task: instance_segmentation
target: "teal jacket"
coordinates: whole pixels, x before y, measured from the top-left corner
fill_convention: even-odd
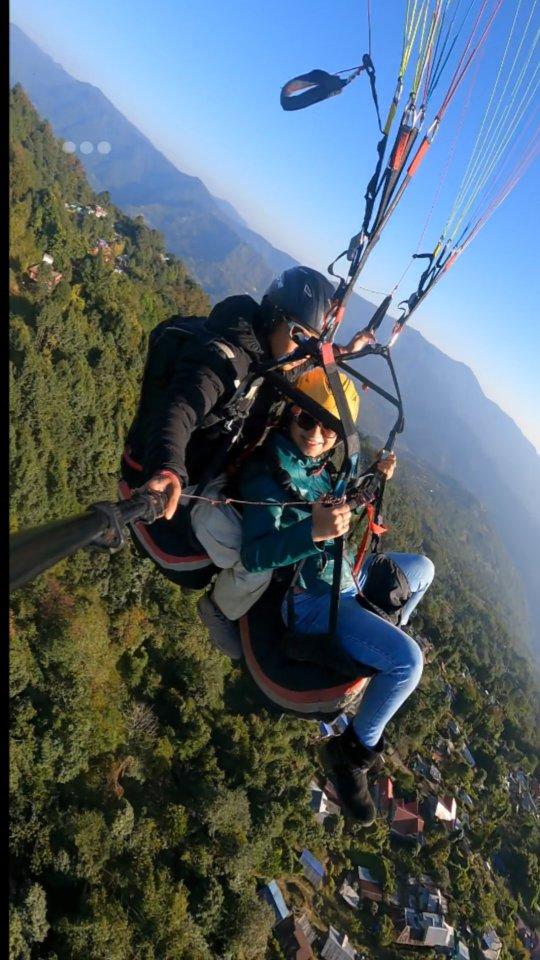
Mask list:
[[[285,506],[269,504],[265,506],[244,506],[243,513],[241,559],[246,569],[251,572],[261,572],[291,565],[305,559],[298,585],[315,594],[329,593],[332,585],[336,540],[313,543],[310,504],[333,490],[332,475],[329,467],[325,466],[320,470],[317,460],[303,455],[292,441],[281,433],[274,433],[267,442],[260,455],[249,462],[240,479],[241,498],[246,500],[282,503],[302,499],[308,501],[305,506]],[[341,591],[354,587],[349,558],[344,557],[341,580]]]

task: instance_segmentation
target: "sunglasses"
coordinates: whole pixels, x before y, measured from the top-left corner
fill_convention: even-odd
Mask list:
[[[301,411],[297,414],[293,414],[294,419],[300,428],[308,432],[313,430],[318,426],[325,439],[337,438],[337,432],[327,427],[311,415],[305,411]]]

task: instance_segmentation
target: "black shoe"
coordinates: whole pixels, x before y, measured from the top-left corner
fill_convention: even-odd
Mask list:
[[[381,739],[375,748],[370,748],[361,743],[356,736],[351,723],[341,736],[330,739],[327,746],[327,752],[334,775],[333,781],[340,797],[351,816],[365,826],[371,825],[376,820],[376,808],[369,791],[367,776],[369,770],[380,771],[383,765],[382,756],[383,743]]]
[[[235,622],[228,619],[206,593],[197,603],[199,617],[208,630],[212,643],[224,654],[234,660],[240,659],[242,655],[241,641],[238,628]]]

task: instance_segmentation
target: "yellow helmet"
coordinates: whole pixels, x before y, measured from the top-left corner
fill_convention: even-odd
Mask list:
[[[295,387],[309,396],[335,417],[339,418],[338,410],[325,372],[321,367],[317,367],[300,375],[295,383]],[[340,378],[353,422],[357,421],[360,408],[360,397],[352,380],[340,371]]]

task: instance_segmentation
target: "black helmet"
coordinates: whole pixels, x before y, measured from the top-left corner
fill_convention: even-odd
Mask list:
[[[333,285],[320,273],[308,267],[298,266],[286,270],[279,276],[274,279],[264,295],[262,303],[270,305],[273,309],[273,321],[282,319],[297,323],[318,337],[323,331],[325,318],[335,293]]]

